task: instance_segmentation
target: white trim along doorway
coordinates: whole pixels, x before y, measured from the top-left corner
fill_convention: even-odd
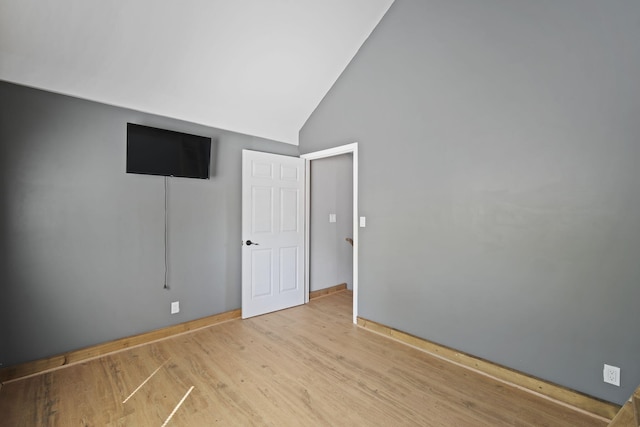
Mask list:
[[[358,227],[359,223],[358,218],[358,142],[353,143],[302,155],[299,157],[305,160],[306,174],[305,217],[305,303],[309,302],[310,271],[309,267],[310,263],[310,220],[311,198],[310,185],[311,187],[310,174],[311,161],[351,153],[353,164],[352,170],[353,176],[353,308],[352,312],[353,318],[353,323],[357,325],[358,305],[358,241]]]

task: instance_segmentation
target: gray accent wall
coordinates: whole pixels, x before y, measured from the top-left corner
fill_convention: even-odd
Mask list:
[[[360,228],[359,315],[520,371],[618,404],[623,403],[640,383],[640,209],[640,2],[628,0],[503,1],[499,0],[397,0],[300,132],[301,153],[359,141],[360,215],[367,217],[367,228]],[[621,388],[603,383],[603,363],[621,367]]]
[[[337,156],[319,159],[311,161],[311,201],[310,224],[310,291],[315,291],[341,284],[346,282],[348,290],[353,288],[353,253],[352,246],[344,239],[353,237],[353,166],[352,154],[345,154]],[[329,214],[336,214],[336,222],[329,222]]]
[[[0,82],[0,275],[0,340],[0,364],[7,366],[239,308],[241,304],[241,151],[246,149],[298,156],[298,147],[266,140]],[[126,174],[126,122],[207,136],[213,139],[211,180],[168,178],[168,290],[164,290],[164,177]],[[180,301],[180,314],[170,315],[170,301]]]

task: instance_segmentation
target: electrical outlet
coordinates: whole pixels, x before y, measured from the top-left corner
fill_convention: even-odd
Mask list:
[[[604,382],[620,387],[620,368],[618,367],[608,365],[604,363],[603,378]]]
[[[179,301],[176,301],[171,303],[171,314],[174,314],[179,313],[180,310],[179,305]]]

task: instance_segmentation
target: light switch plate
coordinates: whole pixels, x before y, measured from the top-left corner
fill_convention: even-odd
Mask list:
[[[329,214],[329,222],[331,223],[335,223],[336,221],[336,215],[334,212],[333,214]]]
[[[179,305],[179,301],[176,301],[171,303],[171,314],[174,314],[179,313],[180,310]]]
[[[363,216],[359,218],[359,223],[360,227],[364,228],[365,226],[366,228],[366,217],[363,217]]]

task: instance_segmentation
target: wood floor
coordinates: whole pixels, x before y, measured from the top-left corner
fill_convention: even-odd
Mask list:
[[[246,320],[235,320],[32,377],[3,384],[0,390],[0,426],[264,426],[396,426],[409,425],[432,426],[607,426],[605,422],[433,357],[418,350],[355,326],[351,322],[351,292],[344,291],[313,300],[307,305]]]

